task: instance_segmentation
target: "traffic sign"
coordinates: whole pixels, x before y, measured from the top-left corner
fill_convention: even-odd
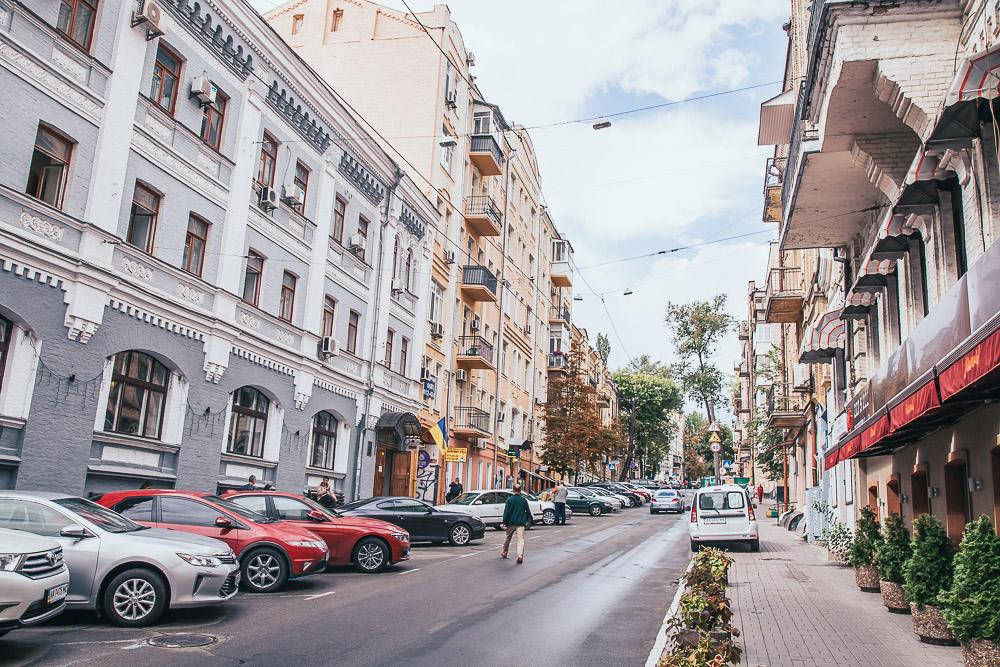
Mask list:
[[[714,453],[719,453],[721,450],[721,444],[718,442],[711,442],[710,447],[711,452]]]

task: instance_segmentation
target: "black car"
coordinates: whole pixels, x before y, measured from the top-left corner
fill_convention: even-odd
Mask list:
[[[420,500],[407,497],[373,497],[348,503],[338,508],[339,513],[348,516],[355,516],[379,519],[399,526],[407,531],[410,535],[411,542],[423,542],[442,543],[446,541],[458,546],[467,545],[470,541],[484,538],[486,526],[479,518],[462,513],[440,510]]]

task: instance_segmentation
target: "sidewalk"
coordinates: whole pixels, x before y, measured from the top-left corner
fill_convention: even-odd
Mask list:
[[[751,667],[822,666],[867,666],[884,665],[924,667],[963,665],[959,647],[942,647],[921,643],[913,633],[910,615],[891,614],[883,607],[880,594],[860,592],[855,583],[853,569],[828,562],[824,549],[809,544],[761,515],[760,526],[761,550],[758,554],[736,549],[730,552],[735,560],[730,572],[730,587],[726,590],[734,606],[734,623],[741,631],[745,653],[741,664]]]

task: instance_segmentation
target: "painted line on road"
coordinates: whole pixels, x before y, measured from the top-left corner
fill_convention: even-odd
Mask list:
[[[685,590],[683,581],[684,575],[678,579],[678,587],[670,606],[665,615],[656,639],[645,664],[645,667],[655,667],[659,662],[667,643],[667,627],[672,618],[677,615],[681,596],[682,596]],[[685,575],[689,572],[693,564],[693,556],[685,570]]]
[[[336,591],[328,591],[322,593],[311,595],[304,597],[304,600],[312,600],[324,597],[332,594]]]
[[[398,575],[403,575],[418,571],[422,568],[412,568],[414,569],[405,570],[401,572],[395,573]]]

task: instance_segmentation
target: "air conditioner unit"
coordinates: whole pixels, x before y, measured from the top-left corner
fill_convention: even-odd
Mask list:
[[[349,245],[351,250],[356,252],[360,251],[364,251],[366,248],[366,239],[360,233],[355,233],[350,236],[349,241]]]
[[[281,202],[287,205],[296,208],[300,208],[303,204],[300,193],[297,187],[292,184],[287,184],[282,186]]]
[[[468,380],[468,372],[464,369],[458,369],[455,374],[455,378],[456,382],[463,383]]]
[[[339,345],[336,339],[331,336],[323,336],[318,343],[318,356],[322,359],[328,359],[338,354],[339,350]]]
[[[261,209],[267,211],[271,211],[277,208],[277,204],[278,200],[276,191],[271,187],[264,186],[260,189],[258,197],[258,203]]]
[[[161,9],[156,3],[149,0],[139,0],[136,10],[132,14],[131,24],[132,28],[141,27],[146,31],[146,40],[149,41],[154,38],[165,34],[160,27],[161,17]]]
[[[420,371],[420,381],[424,381],[432,377],[430,370],[426,367],[422,367]]]
[[[432,338],[439,339],[443,338],[444,334],[444,325],[440,323],[431,323],[431,334]]]
[[[217,92],[217,88],[206,75],[195,76],[191,83],[190,97],[196,98],[200,105],[205,106],[215,103]]]
[[[472,320],[470,324],[470,331],[477,332],[480,330],[480,321],[478,317]]]
[[[404,290],[404,284],[402,280],[398,279],[393,279],[391,283],[391,291],[393,295],[397,295],[401,294]]]
[[[524,324],[522,328],[524,333],[529,336],[532,332],[532,329],[530,324]]]
[[[446,98],[446,107],[453,109],[458,107],[457,103],[458,95],[457,90],[452,90],[447,93]]]
[[[450,264],[454,264],[456,261],[456,255],[455,251],[445,251],[444,255],[444,259],[445,263]]]

